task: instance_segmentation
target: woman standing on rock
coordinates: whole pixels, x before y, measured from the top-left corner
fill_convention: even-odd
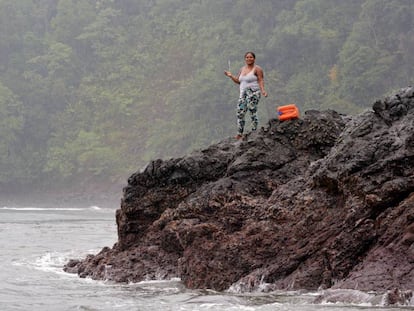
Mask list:
[[[262,68],[255,64],[255,54],[252,52],[247,52],[244,57],[245,61],[245,65],[240,70],[237,76],[233,76],[230,71],[224,71],[225,75],[233,80],[235,83],[240,85],[240,95],[237,108],[237,114],[238,134],[234,137],[237,139],[241,139],[243,135],[245,123],[245,115],[248,109],[251,115],[252,127],[252,131],[256,130],[258,125],[257,108],[261,95],[267,97],[267,93],[264,88],[264,76]]]

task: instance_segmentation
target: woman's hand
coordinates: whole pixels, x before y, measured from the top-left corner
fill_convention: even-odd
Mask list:
[[[263,91],[262,94],[265,98],[266,97],[268,96],[268,93],[265,91]]]
[[[231,79],[234,83],[239,84],[240,84],[240,82],[238,78],[238,77],[233,76],[231,72],[229,71],[224,71],[224,74]]]

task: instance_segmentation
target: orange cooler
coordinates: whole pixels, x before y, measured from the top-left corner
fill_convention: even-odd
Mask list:
[[[299,118],[299,110],[295,104],[288,104],[290,105],[281,106],[277,108],[278,119],[281,121],[290,120],[290,119]]]

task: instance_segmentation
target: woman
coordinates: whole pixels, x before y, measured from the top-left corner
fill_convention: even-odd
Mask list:
[[[255,54],[252,52],[247,52],[244,57],[245,59],[245,65],[240,70],[237,76],[233,76],[230,71],[224,71],[225,75],[233,80],[235,83],[240,85],[240,96],[238,101],[237,114],[238,134],[234,137],[237,139],[241,139],[243,135],[245,123],[245,115],[248,109],[251,115],[252,131],[256,130],[258,125],[257,108],[261,95],[267,97],[267,93],[264,88],[264,76],[262,68],[255,64]]]

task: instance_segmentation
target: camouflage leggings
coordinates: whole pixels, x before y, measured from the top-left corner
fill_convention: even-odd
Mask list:
[[[258,125],[257,110],[258,103],[260,99],[261,95],[260,90],[252,90],[251,88],[247,88],[241,95],[238,102],[237,113],[237,117],[238,133],[243,135],[245,124],[245,117],[247,110],[250,112],[251,116],[252,127],[252,131],[256,130]]]

